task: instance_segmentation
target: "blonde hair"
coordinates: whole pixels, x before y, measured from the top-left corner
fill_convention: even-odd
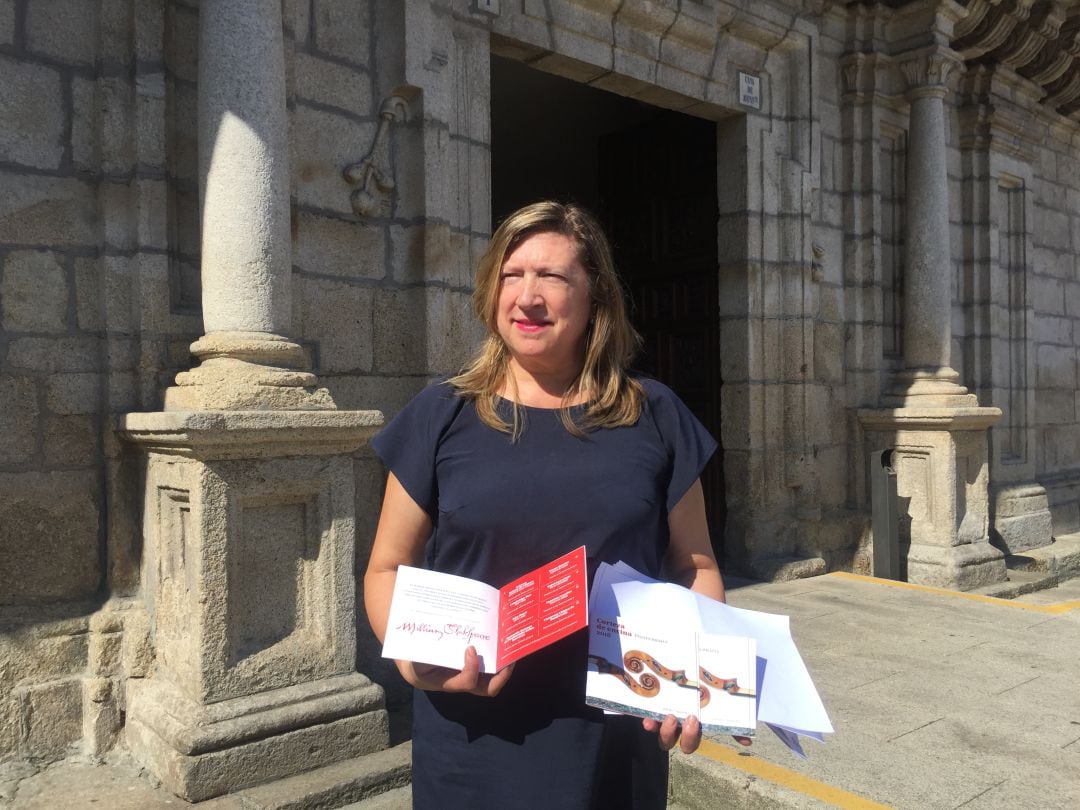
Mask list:
[[[449,381],[459,395],[474,400],[479,418],[491,428],[510,434],[516,441],[523,428],[523,410],[517,402],[513,402],[513,422],[507,422],[499,413],[500,392],[506,382],[516,387],[509,369],[510,354],[496,327],[502,268],[508,256],[529,237],[539,233],[559,233],[569,238],[578,247],[578,258],[588,275],[593,314],[587,333],[583,368],[564,395],[559,417],[569,432],[582,437],[585,428],[610,428],[633,425],[638,421],[645,396],[642,386],[627,375],[627,369],[642,341],[629,322],[623,290],[614,266],[611,249],[601,226],[591,214],[577,205],[543,201],[523,207],[507,217],[493,234],[490,244],[478,263],[473,301],[475,314],[488,330],[484,341],[471,363]],[[584,391],[590,397],[580,422],[575,420],[569,402]]]

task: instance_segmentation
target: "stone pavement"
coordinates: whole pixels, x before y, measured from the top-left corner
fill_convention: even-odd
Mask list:
[[[1041,592],[1006,600],[834,573],[812,579],[732,588],[728,599],[736,606],[791,615],[793,634],[837,730],[823,746],[806,740],[807,761],[798,760],[764,727],[749,752],[738,752],[735,742],[706,745],[698,755],[673,759],[673,789],[680,809],[785,807],[904,808],[912,810],[1080,808],[1080,578]]]
[[[734,743],[707,743],[695,757],[673,757],[673,809],[842,807],[854,809],[890,807],[914,810],[1080,808],[1080,579],[1011,601],[839,574],[810,579],[770,584],[731,583],[730,601],[737,606],[790,614],[794,635],[837,729],[823,746],[807,740],[808,760],[798,760],[763,727],[750,751],[738,751]],[[131,762],[120,756],[107,768],[69,760],[34,773],[0,775],[0,805],[19,810],[106,808],[113,810],[174,810],[187,804],[152,785]],[[276,807],[270,785],[246,797],[228,797],[199,805],[204,808]],[[407,789],[349,807],[402,810],[409,807]]]

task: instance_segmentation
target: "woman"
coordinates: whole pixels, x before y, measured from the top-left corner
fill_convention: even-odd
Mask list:
[[[674,394],[656,381],[629,376],[626,369],[637,347],[606,238],[596,221],[578,206],[543,201],[515,212],[499,227],[479,265],[473,305],[488,334],[479,354],[460,375],[423,390],[372,443],[391,471],[365,582],[365,603],[376,636],[383,638],[398,565],[421,565],[499,586],[580,545],[586,545],[591,574],[599,563],[622,560],[648,575],[668,578],[721,601],[725,593],[708,535],[699,473],[717,445]],[[666,805],[667,751],[677,744],[688,754],[700,743],[697,719],[655,721],[603,714],[584,705],[587,635],[583,630],[493,675],[479,674],[476,650],[468,649],[460,672],[399,660],[396,665],[414,690],[413,767],[414,807],[662,808]]]

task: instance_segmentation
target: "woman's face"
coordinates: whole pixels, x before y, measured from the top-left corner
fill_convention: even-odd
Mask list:
[[[576,373],[584,358],[585,337],[592,309],[589,278],[579,259],[577,245],[562,233],[542,232],[528,237],[505,259],[501,272],[497,314],[497,329],[515,361],[523,367],[539,371]]]

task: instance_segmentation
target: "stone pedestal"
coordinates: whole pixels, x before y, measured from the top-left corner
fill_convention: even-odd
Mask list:
[[[892,448],[899,503],[902,578],[912,582],[965,590],[1002,581],[1007,577],[1003,553],[989,543],[988,428],[1003,415],[998,407],[979,407],[978,399],[963,386],[951,364],[951,252],[949,236],[949,204],[944,99],[949,94],[948,76],[962,60],[939,42],[948,39],[958,8],[925,3],[910,6],[904,20],[926,44],[896,57],[910,105],[908,140],[904,284],[903,363],[882,401],[884,409],[859,411],[859,418],[866,432],[868,458]]]
[[[379,412],[303,411],[201,411],[127,414],[120,427],[124,437],[149,452],[144,515],[143,598],[152,621],[154,661],[147,678],[129,680],[127,736],[132,747],[162,783],[185,799],[195,801],[387,747],[388,730],[382,689],[355,671],[356,645],[354,558],[355,534],[355,487],[352,456],[382,421]]]
[[[1026,483],[1022,484],[1007,484],[992,489],[993,519],[991,530],[991,543],[1010,555],[1049,545],[1053,536],[1052,520],[1045,488],[1037,484]]]
[[[860,411],[859,416],[866,432],[867,449],[872,452],[893,448],[899,501],[901,556],[901,576],[915,583],[966,590],[1002,581],[1007,576],[1002,552],[989,543],[989,522],[987,440],[987,428],[1002,415],[1000,409],[991,407],[936,407],[923,405],[888,409]]]

